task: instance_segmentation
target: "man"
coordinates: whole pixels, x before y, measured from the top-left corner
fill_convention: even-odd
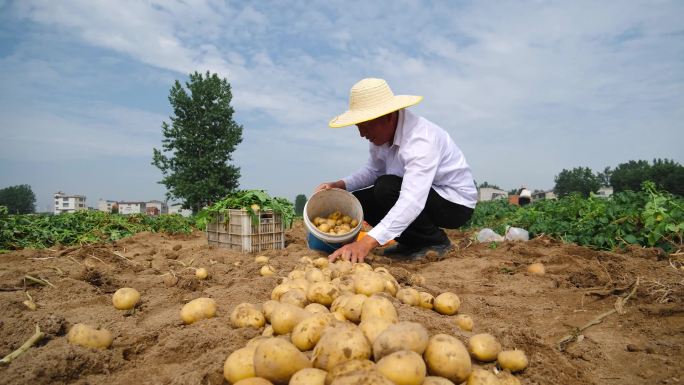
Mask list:
[[[532,202],[531,201],[531,192],[524,186],[519,190],[519,194],[518,203],[521,207],[527,205]]]
[[[349,110],[331,120],[329,126],[333,128],[356,125],[361,136],[370,142],[370,156],[366,165],[349,176],[338,181],[323,183],[317,187],[315,191],[332,188],[339,188],[351,191],[361,203],[366,221],[374,227],[365,237],[355,242],[344,245],[329,256],[330,261],[342,259],[360,263],[376,247],[395,238],[397,244],[386,249],[383,255],[403,259],[417,259],[423,257],[429,250],[443,256],[452,246],[445,232],[440,227],[457,228],[465,224],[471,216],[477,201],[477,192],[470,169],[462,153],[446,131],[433,123],[405,109],[420,102],[423,96],[394,95],[386,82],[381,79],[368,78],[360,81],[351,88]]]

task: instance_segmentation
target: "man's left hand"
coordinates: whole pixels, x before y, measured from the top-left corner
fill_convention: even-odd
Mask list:
[[[331,263],[338,259],[349,261],[353,263],[362,263],[367,255],[376,247],[380,244],[373,238],[367,235],[361,239],[350,244],[346,244],[329,256],[329,260]]]

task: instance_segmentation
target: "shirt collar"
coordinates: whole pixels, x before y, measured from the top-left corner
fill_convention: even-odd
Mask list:
[[[397,125],[394,136],[392,145],[400,146],[402,138],[403,138],[403,130],[405,117],[406,113],[405,109],[402,109],[398,110],[399,115],[397,121]]]

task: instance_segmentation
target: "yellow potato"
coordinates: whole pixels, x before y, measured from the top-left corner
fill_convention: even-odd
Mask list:
[[[472,318],[468,315],[460,314],[454,318],[454,321],[459,328],[465,331],[472,331],[474,323]]]
[[[472,357],[481,362],[490,362],[496,360],[498,355],[501,350],[501,344],[497,341],[495,337],[487,333],[473,335],[468,342],[468,350]]]
[[[446,315],[452,315],[457,313],[461,303],[459,298],[456,294],[449,292],[445,292],[437,296],[434,301],[434,308],[438,313]]]
[[[288,274],[287,278],[291,280],[300,279],[304,279],[306,274],[305,271],[296,269],[294,270],[293,270],[289,273]]]
[[[385,319],[379,318],[369,318],[371,319],[362,320],[359,327],[362,331],[371,344],[373,344],[376,338],[390,326],[397,322]]]
[[[375,367],[375,363],[369,360],[365,359],[354,359],[339,364],[332,368],[327,374],[325,378],[325,384],[329,385],[337,379],[344,377],[352,373],[366,371],[373,371]]]
[[[303,308],[309,303],[307,296],[305,291],[299,288],[292,288],[281,295],[280,300],[281,303],[287,303]]]
[[[451,381],[445,378],[436,376],[427,376],[424,381],[422,385],[453,385],[455,384]]]
[[[333,312],[337,311],[341,311],[341,310],[343,306],[354,294],[346,293],[340,295],[334,300],[330,306],[330,311]]]
[[[253,305],[249,303],[241,303],[235,307],[230,316],[231,325],[236,328],[248,327],[257,328],[263,327],[265,323],[265,318],[263,312],[258,309]]]
[[[349,215],[344,215],[342,218],[342,222],[347,224],[351,223],[352,219]]]
[[[472,369],[472,365],[470,357],[465,347],[461,341],[454,337],[446,334],[436,334],[430,338],[426,349],[424,355],[428,370],[431,374],[446,378],[459,385],[468,378]]]
[[[275,336],[275,334],[272,326],[271,325],[267,325],[264,329],[262,333],[262,336],[267,337],[271,337]]]
[[[355,294],[354,285],[354,280],[352,276],[342,276],[344,277],[339,277],[332,279],[331,283],[336,286],[341,293],[348,293]]]
[[[357,294],[362,294],[368,296],[384,291],[385,287],[385,281],[383,277],[379,274],[372,271],[360,271],[354,274],[354,289]]]
[[[276,269],[273,266],[269,265],[263,265],[260,270],[260,274],[263,276],[272,276],[276,273]]]
[[[527,269],[528,273],[532,275],[536,275],[541,276],[545,274],[545,268],[543,264],[541,263],[534,263],[530,265],[529,265]]]
[[[355,359],[368,359],[371,354],[371,346],[361,330],[354,325],[348,324],[339,324],[325,330],[319,341],[313,349],[312,360],[314,367],[328,371],[343,362]]]
[[[185,324],[191,324],[200,320],[214,317],[216,313],[217,307],[216,303],[213,299],[201,297],[193,300],[185,304],[181,309],[180,316]]]
[[[365,300],[362,306],[362,308],[360,320],[362,321],[374,318],[379,318],[384,319],[392,323],[398,322],[398,315],[396,309],[390,300],[380,295],[373,295]]]
[[[330,313],[329,309],[325,306],[319,303],[311,303],[305,307],[304,310],[312,314],[326,313]]]
[[[270,322],[270,318],[272,313],[276,306],[279,302],[275,300],[268,300],[262,304],[262,311],[264,315],[266,322]]]
[[[348,375],[339,377],[334,380],[330,385],[393,385],[395,384],[377,371],[365,371],[356,371],[348,374]]]
[[[265,256],[261,255],[260,256],[256,256],[254,260],[256,262],[254,263],[263,264],[261,265],[266,264],[269,262],[269,258]]]
[[[335,320],[333,315],[329,313],[322,313],[313,315],[299,322],[293,329],[291,335],[291,341],[300,351],[307,351],[312,349],[318,343],[325,328],[332,324]]]
[[[322,269],[328,267],[329,263],[329,261],[328,259],[324,257],[321,257],[314,260],[313,261],[314,266],[315,266],[320,269]]]
[[[341,218],[342,217],[342,213],[339,211],[335,211],[329,215],[327,218],[336,220]]]
[[[271,338],[259,344],[255,350],[253,363],[256,376],[267,379],[275,384],[286,384],[295,373],[302,369],[311,367],[311,363],[305,354],[301,352],[293,345],[283,339],[277,338]]]
[[[311,268],[305,272],[305,276],[304,278],[308,281],[312,283],[315,282],[325,281],[325,277],[323,273],[320,269],[316,268]]]
[[[315,217],[312,222],[315,226],[318,226],[325,221],[325,219],[320,217]]]
[[[291,378],[288,385],[324,385],[327,372],[320,369],[314,368],[304,368],[295,373]]]
[[[521,384],[520,380],[513,375],[507,371],[502,371],[497,374],[498,384],[499,385],[521,385]]]
[[[92,348],[106,349],[112,344],[113,338],[111,333],[105,329],[98,330],[88,325],[80,323],[77,323],[71,327],[67,335],[67,341],[71,344]]]
[[[326,220],[326,224],[330,227],[328,228],[333,228],[336,224],[336,220],[330,218]]]
[[[352,219],[350,223],[350,227],[352,228],[356,228],[359,223],[360,222],[356,219]]]
[[[424,292],[419,292],[419,306],[426,309],[432,309],[433,307],[435,298],[430,293]]]
[[[114,294],[112,298],[112,302],[115,308],[121,310],[128,310],[134,308],[140,299],[140,293],[136,289],[132,288],[125,287],[117,290]]]
[[[426,367],[421,355],[409,350],[401,350],[385,356],[376,363],[376,370],[392,381],[397,385],[421,385],[425,379],[426,373]]]
[[[331,305],[334,300],[339,296],[339,290],[330,282],[324,281],[316,282],[310,285],[306,295],[308,300],[322,305],[327,306]]]
[[[286,292],[291,289],[290,283],[286,282],[287,283],[282,283],[274,287],[274,288],[271,293],[271,300],[279,301],[282,295]]]
[[[256,345],[245,347],[234,351],[229,355],[224,364],[224,372],[223,370],[224,377],[231,385],[243,379],[248,378],[255,377],[255,372],[253,362],[254,354],[256,349]]]
[[[326,233],[330,230],[331,227],[330,226],[328,223],[320,223],[322,224],[318,225],[318,229],[323,232]]]
[[[251,378],[247,378],[239,381],[232,385],[273,385],[273,383],[263,378],[257,377],[253,377]]]
[[[468,379],[466,385],[499,385],[499,381],[495,375],[491,372],[482,369],[476,368],[472,372]]]
[[[271,326],[273,327],[275,334],[280,335],[290,333],[297,324],[311,315],[303,309],[294,305],[282,303],[278,303],[271,314]]]
[[[313,265],[313,261],[311,257],[306,256],[302,256],[299,260],[300,266],[309,267]]]
[[[423,353],[428,343],[428,331],[423,325],[413,322],[400,322],[389,327],[376,338],[372,345],[373,349],[374,358],[376,362],[383,357],[400,350],[411,350],[419,354]]]
[[[372,267],[369,264],[365,263],[354,263],[352,267],[352,273],[357,273],[363,271],[373,271]]]
[[[304,291],[305,292],[307,292],[309,287],[310,287],[311,283],[304,278],[297,278],[289,281],[288,284],[291,288],[298,288]]]
[[[497,358],[498,364],[502,369],[507,370],[511,372],[518,372],[524,370],[528,366],[529,362],[527,357],[524,351],[520,350],[507,350],[499,352]]]
[[[368,297],[362,294],[357,294],[349,297],[343,304],[340,309],[344,315],[346,319],[351,321],[355,323],[359,323],[364,302],[366,301]]]
[[[205,268],[199,268],[195,270],[195,274],[198,279],[203,280],[207,278],[208,278],[209,274],[208,270]]]
[[[403,288],[398,290],[396,294],[396,298],[402,302],[408,305],[415,306],[419,305],[420,301],[420,295],[418,291],[412,288]]]

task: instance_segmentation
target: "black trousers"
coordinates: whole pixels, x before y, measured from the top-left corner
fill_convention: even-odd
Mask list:
[[[431,187],[424,209],[399,237],[395,238],[397,242],[410,246],[427,246],[446,243],[449,239],[441,227],[452,229],[462,226],[469,220],[474,209],[448,201],[442,197]],[[352,192],[362,205],[365,220],[371,225],[375,226],[382,220],[398,200],[403,178],[393,175],[385,175],[378,178],[373,186]]]

